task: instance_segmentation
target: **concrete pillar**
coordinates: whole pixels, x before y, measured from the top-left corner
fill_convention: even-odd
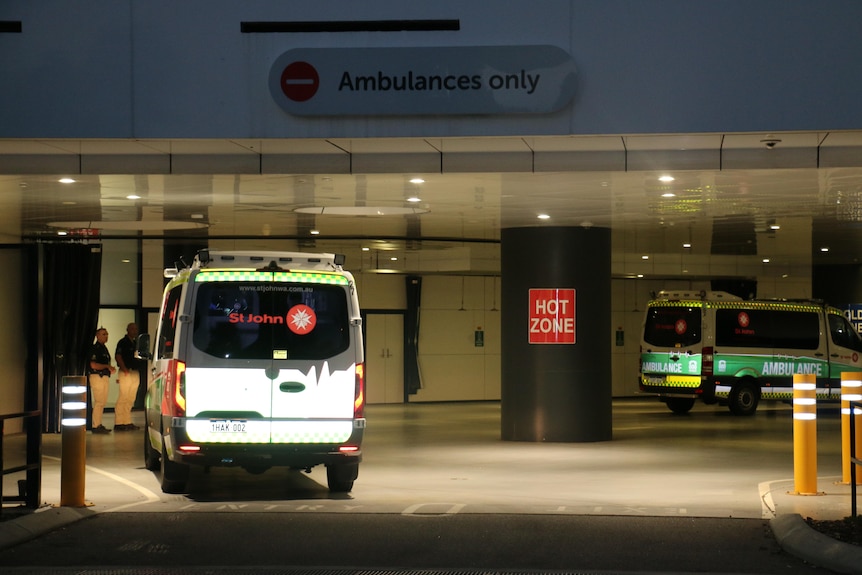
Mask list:
[[[503,229],[501,247],[502,337],[501,434],[503,440],[543,442],[588,442],[610,440],[612,436],[611,319],[611,237],[610,229],[590,227],[536,227]]]

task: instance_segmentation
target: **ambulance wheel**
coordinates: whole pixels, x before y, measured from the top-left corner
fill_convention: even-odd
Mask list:
[[[159,452],[152,447],[149,436],[149,431],[145,427],[144,434],[144,461],[146,470],[155,471],[160,470],[160,457]]]
[[[732,414],[740,416],[750,416],[755,414],[760,399],[759,392],[759,388],[750,382],[743,382],[734,386],[730,392],[728,404],[730,410]]]
[[[355,480],[358,476],[358,464],[341,464],[337,465],[326,465],[328,487],[331,492],[351,492]]]
[[[166,493],[177,494],[186,492],[189,474],[189,467],[186,465],[175,463],[168,458],[166,448],[163,439],[161,453],[160,482],[162,491]]]
[[[676,414],[686,414],[693,408],[695,400],[691,398],[666,398],[666,404],[671,411]]]

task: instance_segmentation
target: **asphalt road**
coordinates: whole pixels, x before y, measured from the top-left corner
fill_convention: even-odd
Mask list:
[[[95,571],[112,573],[211,572],[226,573],[304,568],[414,571],[420,570],[541,571],[611,572],[808,574],[825,572],[781,551],[764,520],[750,519],[480,514],[451,514],[443,507],[424,515],[325,513],[308,512],[292,513],[99,513],[39,538],[0,552],[3,573],[86,573]]]

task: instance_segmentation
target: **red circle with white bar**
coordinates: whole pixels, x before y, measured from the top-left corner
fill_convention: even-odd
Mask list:
[[[281,75],[281,88],[286,97],[295,102],[303,102],[309,100],[315,95],[319,88],[320,81],[318,72],[312,65],[306,62],[298,61],[287,65]]]

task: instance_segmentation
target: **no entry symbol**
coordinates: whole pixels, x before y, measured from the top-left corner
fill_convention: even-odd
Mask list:
[[[286,97],[295,102],[303,102],[308,100],[314,96],[318,90],[320,81],[317,70],[311,65],[306,62],[299,61],[289,64],[283,71],[281,77],[281,88]]]

